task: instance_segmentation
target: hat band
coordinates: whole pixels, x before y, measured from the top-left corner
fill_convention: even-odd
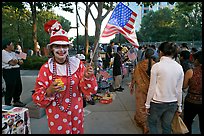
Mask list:
[[[64,36],[52,36],[50,39],[50,43],[57,41],[63,41],[68,42],[69,41],[68,37]]]

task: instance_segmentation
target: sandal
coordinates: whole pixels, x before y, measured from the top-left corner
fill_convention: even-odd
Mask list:
[[[148,127],[144,126],[143,129],[143,134],[148,134],[149,132],[149,131]]]

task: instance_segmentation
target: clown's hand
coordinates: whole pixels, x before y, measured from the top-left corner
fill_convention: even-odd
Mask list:
[[[53,82],[52,83],[47,89],[46,92],[46,96],[50,97],[51,96],[56,92],[58,92],[59,91],[61,87],[59,85],[58,87],[58,82],[55,81]]]
[[[88,64],[87,63],[86,68],[84,72],[84,77],[86,78],[90,78],[94,73],[93,66],[92,68],[91,64]]]
[[[85,95],[86,102],[87,101],[91,101],[92,99],[91,95]]]

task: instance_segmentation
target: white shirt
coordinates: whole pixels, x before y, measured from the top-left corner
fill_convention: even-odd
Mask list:
[[[15,52],[9,52],[5,50],[2,50],[2,69],[5,69],[18,68],[21,66],[17,64],[13,66],[8,63],[10,60],[15,59],[21,59],[17,57]]]
[[[150,102],[158,103],[163,102],[173,102],[177,101],[178,109],[179,112],[181,112],[182,100],[182,88],[183,84],[184,76],[183,70],[181,65],[171,58],[170,57],[162,56],[159,62],[153,65],[151,70],[150,83],[147,96],[146,102],[145,104],[146,108],[150,108]]]
[[[113,52],[116,53],[117,53],[117,49],[118,45],[114,44],[113,47]]]

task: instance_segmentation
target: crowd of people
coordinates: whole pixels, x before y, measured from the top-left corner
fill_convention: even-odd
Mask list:
[[[153,46],[145,46],[143,51],[142,47],[139,47],[138,52],[138,63],[135,68],[132,76],[132,80],[130,86],[130,90],[132,94],[135,90],[136,100],[136,107],[135,120],[138,125],[143,129],[143,133],[157,134],[161,133],[166,134],[172,134],[171,122],[175,114],[178,116],[181,116],[189,131],[187,134],[192,134],[192,127],[193,121],[196,115],[198,115],[199,121],[199,125],[201,134],[203,134],[202,112],[202,51],[193,47],[190,51],[186,43],[184,43],[179,46],[173,43],[169,42],[162,42],[156,50],[152,48],[156,53],[152,53],[151,57],[152,61],[147,61],[147,57],[142,58],[142,54],[147,54],[147,51]],[[158,125],[161,125],[162,132],[160,132]]]
[[[190,49],[186,42],[179,45],[172,42],[163,42],[157,47],[154,45],[147,45],[141,46],[133,52],[137,58],[133,61],[127,56],[131,49],[127,46],[120,45],[119,43],[115,44],[112,40],[104,51],[106,49],[106,55],[104,61],[103,69],[113,68],[113,91],[121,91],[125,89],[122,86],[122,81],[124,74],[124,64],[129,60],[133,65],[132,79],[130,85],[130,92],[131,94],[135,93],[136,103],[135,102],[136,110],[134,118],[138,126],[142,128],[144,134],[160,134],[158,133],[168,134],[172,133],[171,124],[172,119],[176,115],[181,116],[189,131],[188,134],[192,134],[192,126],[193,120],[197,114],[199,118],[200,133],[203,133],[201,112],[202,102],[202,68],[202,50],[199,50],[194,47]],[[160,132],[158,125],[161,125],[162,131]]]
[[[176,113],[177,116],[181,116],[189,131],[188,134],[192,134],[192,126],[193,120],[197,114],[198,116],[201,135],[203,133],[201,112],[202,102],[202,68],[202,51],[195,48],[196,47],[189,48],[186,42],[179,45],[172,42],[163,42],[157,47],[154,45],[149,45],[139,46],[138,50],[135,51],[136,58],[134,64],[132,75],[132,79],[130,85],[130,91],[132,95],[135,91],[136,105],[136,110],[134,118],[138,126],[142,128],[144,134],[150,133],[151,134],[160,134],[158,133],[168,134],[172,133],[171,122]],[[114,91],[122,91],[124,88],[121,87],[122,83],[123,71],[123,66],[126,61],[130,61],[130,58],[126,57],[131,48],[117,44],[111,41],[106,50],[106,57],[104,61],[103,69],[113,68],[113,85]],[[158,125],[161,125],[162,131],[160,132]],[[111,61],[113,58],[113,64]]]

